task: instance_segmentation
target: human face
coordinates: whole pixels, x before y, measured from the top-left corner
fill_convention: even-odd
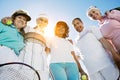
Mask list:
[[[37,26],[42,28],[47,27],[48,23],[48,19],[44,17],[41,17],[36,19]]]
[[[64,26],[62,25],[61,25],[56,28],[56,32],[57,36],[61,37],[65,36],[63,35],[66,34],[66,30]]]
[[[100,10],[96,9],[92,9],[88,12],[88,16],[92,18],[94,20],[100,20],[102,16],[100,12]]]
[[[22,16],[23,15],[20,15],[16,16],[13,22],[14,22],[14,24],[17,28],[19,30],[22,28],[26,27],[27,23],[27,21],[26,17]]]
[[[82,22],[80,20],[76,19],[73,21],[73,25],[75,29],[77,32],[81,32],[82,31],[84,27]]]

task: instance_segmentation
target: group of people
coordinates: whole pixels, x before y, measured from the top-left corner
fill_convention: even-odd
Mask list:
[[[119,41],[120,37],[120,29],[119,31],[120,23],[120,19],[118,15],[120,11],[116,10],[113,10],[107,11],[105,15],[103,17],[99,9],[93,6],[88,9],[87,14],[87,15],[90,19],[99,21],[99,28],[97,27],[84,27],[84,22],[79,18],[74,18],[72,22],[73,26],[78,33],[79,33],[78,36],[75,41],[68,39],[67,38],[69,35],[69,27],[66,21],[58,21],[55,25],[54,32],[55,36],[50,38],[50,37],[45,36],[44,31],[48,24],[48,16],[45,14],[41,14],[37,17],[36,22],[36,26],[34,27],[29,27],[27,26],[27,22],[31,20],[31,18],[28,14],[28,13],[22,10],[19,10],[13,13],[11,17],[6,17],[2,19],[1,18],[0,27],[0,64],[8,62],[14,62],[18,61],[26,63],[30,65],[36,69],[39,73],[41,78],[41,80],[49,80],[49,75],[50,71],[53,75],[54,80],[79,80],[81,74],[81,80],[119,80],[120,60],[120,55],[119,57],[120,49],[120,45]],[[87,71],[83,68],[83,64],[86,67]],[[75,48],[77,48],[79,53],[77,54],[76,55],[77,52]],[[81,54],[82,54],[84,58],[82,60],[81,58]],[[11,20],[13,22],[7,22]]]

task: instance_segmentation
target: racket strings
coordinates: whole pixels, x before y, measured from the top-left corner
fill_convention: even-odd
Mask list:
[[[14,65],[10,66],[12,65],[8,65],[6,66],[0,67],[0,80],[39,80],[35,72],[36,71],[34,71],[28,67],[24,66],[23,68],[23,66],[21,67],[20,65],[16,65],[12,66]]]

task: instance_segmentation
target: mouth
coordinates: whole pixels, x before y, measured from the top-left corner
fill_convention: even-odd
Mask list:
[[[18,21],[19,24],[23,25],[25,23],[22,21]]]
[[[83,31],[82,30],[82,28],[77,28],[76,30],[79,32]]]

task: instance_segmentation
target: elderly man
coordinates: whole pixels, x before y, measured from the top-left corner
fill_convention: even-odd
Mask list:
[[[42,80],[48,80],[48,73],[49,69],[48,71],[49,68],[47,62],[48,64],[47,60],[47,56],[46,54],[48,51],[48,49],[46,45],[46,39],[44,35],[44,28],[47,27],[48,22],[48,18],[47,15],[43,14],[40,14],[36,20],[36,25],[33,29],[33,27],[28,27],[25,29],[26,33],[25,38],[26,45],[25,47],[21,52],[21,53],[20,57],[23,58],[24,62],[34,67],[40,74]]]

